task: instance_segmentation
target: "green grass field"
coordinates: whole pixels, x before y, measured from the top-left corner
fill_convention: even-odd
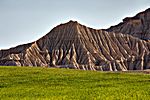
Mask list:
[[[103,72],[89,71],[75,70],[65,69],[43,68],[42,68],[20,67],[0,67],[0,100],[6,100],[10,99],[17,100],[23,99],[28,100],[34,100],[36,99],[41,100],[45,99],[52,100],[76,100],[74,99],[81,100],[94,100],[98,99],[107,100],[117,100],[115,99],[122,100],[139,100],[143,99],[144,100],[148,100],[150,97],[150,75],[139,73],[141,74],[135,73],[119,73]]]

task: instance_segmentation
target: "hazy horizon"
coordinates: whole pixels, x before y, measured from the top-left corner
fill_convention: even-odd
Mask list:
[[[0,15],[1,13],[0,20],[0,49],[6,49],[12,47],[14,47],[18,45],[32,42],[38,39],[43,36],[47,33],[54,27],[62,23],[65,23],[71,20],[77,21],[82,24],[96,29],[108,28],[113,25],[115,25],[122,21],[123,18],[127,17],[131,17],[142,11],[143,11],[150,7],[150,1],[148,0],[137,0],[133,1],[129,0],[117,0],[113,1],[107,0],[95,0],[91,1],[81,0],[72,1],[68,0],[61,1],[55,0],[18,0],[20,1],[14,0],[1,0],[0,3]]]

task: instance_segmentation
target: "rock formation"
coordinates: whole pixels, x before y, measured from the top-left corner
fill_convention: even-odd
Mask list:
[[[128,17],[122,20],[124,21],[115,26],[113,26],[106,30],[106,31],[118,33],[129,34],[135,37],[137,37],[143,40],[150,40],[150,8],[144,11],[139,13],[133,17]]]
[[[67,68],[78,69],[89,70],[112,71],[116,71],[137,70],[150,69],[150,43],[146,37],[149,37],[150,35],[150,18],[149,9],[144,12],[140,13],[133,18],[129,18],[125,20],[120,25],[114,26],[109,29],[105,30],[98,30],[90,28],[80,24],[75,21],[70,21],[67,23],[59,25],[53,29],[43,37],[36,41],[28,44],[22,45],[6,50],[0,50],[0,65],[11,66],[11,65],[18,66],[33,66],[54,67]]]

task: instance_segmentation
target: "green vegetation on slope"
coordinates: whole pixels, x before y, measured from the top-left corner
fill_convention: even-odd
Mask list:
[[[40,68],[18,67],[0,67],[0,99],[32,99],[49,99],[53,100],[68,99],[68,100],[73,99],[89,100],[98,99],[105,99],[110,100],[115,99],[136,99],[134,100],[141,99],[146,99],[150,98],[150,75],[134,73],[122,73],[100,72],[90,71],[74,70],[66,69]]]

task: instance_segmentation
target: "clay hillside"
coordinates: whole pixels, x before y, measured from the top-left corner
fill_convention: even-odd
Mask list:
[[[38,40],[34,42],[28,44],[20,45],[16,47],[5,50],[0,50],[0,65],[7,66],[35,66],[52,67],[56,67],[89,70],[112,71],[140,70],[150,69],[150,40],[149,42],[150,36],[150,8],[145,11],[140,13],[133,17],[129,18],[125,18],[119,25],[113,26],[108,29],[104,30],[98,30],[90,28],[80,24],[75,21],[70,21],[67,23],[59,25],[53,29],[47,34]]]

